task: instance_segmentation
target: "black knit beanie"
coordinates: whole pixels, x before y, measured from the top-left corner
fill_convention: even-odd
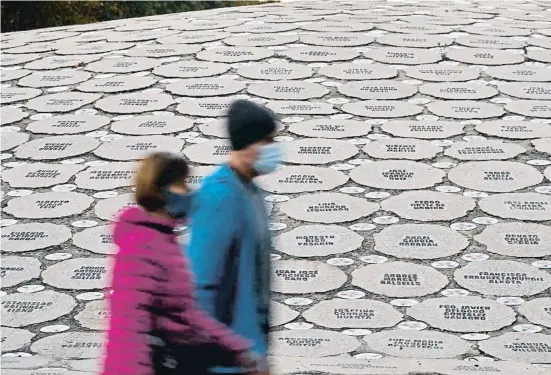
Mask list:
[[[231,144],[234,150],[241,150],[264,139],[268,135],[276,131],[276,118],[273,112],[266,108],[258,105],[250,101],[244,100],[236,100],[230,107],[227,120],[228,132]]]

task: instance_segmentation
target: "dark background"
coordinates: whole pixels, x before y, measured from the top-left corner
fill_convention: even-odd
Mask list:
[[[259,4],[265,1],[1,1],[1,32],[21,31],[49,27],[91,23],[127,18],[148,16],[189,11],[201,10],[232,6],[238,6]]]

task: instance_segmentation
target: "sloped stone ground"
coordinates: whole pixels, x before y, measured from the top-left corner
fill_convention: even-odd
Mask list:
[[[286,147],[285,165],[275,174],[258,179],[267,193],[274,237],[273,338],[274,373],[396,374],[544,374],[551,364],[551,244],[551,7],[547,1],[456,2],[343,1],[293,2],[167,15],[2,35],[1,77],[2,243],[2,363],[6,374],[58,374],[97,373],[103,340],[112,246],[109,227],[114,214],[131,202],[131,183],[136,161],[155,149],[182,152],[195,168],[189,183],[197,186],[229,153],[222,118],[225,110],[235,98],[249,98],[274,110],[281,118],[280,140]],[[189,237],[182,227],[182,242]]]

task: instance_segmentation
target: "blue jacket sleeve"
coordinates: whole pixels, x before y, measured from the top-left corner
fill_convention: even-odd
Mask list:
[[[200,306],[212,316],[215,316],[215,299],[218,286],[221,280],[227,253],[236,234],[237,222],[237,203],[230,185],[217,183],[210,186],[204,186],[196,197],[190,223],[191,239],[187,252],[195,278],[197,293],[197,300]]]

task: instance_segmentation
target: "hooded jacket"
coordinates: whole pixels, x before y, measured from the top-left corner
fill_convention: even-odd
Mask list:
[[[172,343],[185,345],[214,344],[222,350],[236,354],[250,348],[249,342],[231,331],[224,325],[213,319],[195,304],[193,282],[186,258],[182,255],[173,230],[177,222],[152,216],[144,210],[138,207],[125,209],[115,226],[114,241],[120,250],[115,257],[112,282],[113,293],[110,299],[110,323],[103,371],[103,375],[154,375],[151,342],[148,336],[154,330],[160,331]]]

